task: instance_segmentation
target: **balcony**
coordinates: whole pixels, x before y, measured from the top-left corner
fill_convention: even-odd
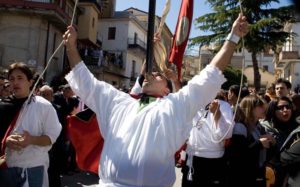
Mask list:
[[[147,49],[146,43],[141,40],[142,39],[128,38],[128,48],[136,51],[137,52],[141,52],[141,51],[145,53],[146,51],[146,47]]]
[[[279,60],[281,61],[285,60],[298,59],[299,57],[299,52],[297,51],[282,51],[279,56]]]
[[[277,65],[279,67],[283,67],[284,65],[292,60],[294,60],[299,59],[300,55],[299,57],[300,46],[293,46],[288,49],[284,48],[283,49],[280,53],[279,55],[279,59]]]
[[[0,3],[0,7],[4,7],[8,9],[13,8],[17,8],[24,12],[25,13],[35,13],[46,17],[50,22],[51,20],[54,24],[58,24],[58,26],[65,29],[65,26],[68,25],[71,19],[70,15],[65,12],[64,7],[60,7],[62,6],[57,2],[59,1],[49,0],[1,0]],[[64,3],[67,0],[63,0]]]

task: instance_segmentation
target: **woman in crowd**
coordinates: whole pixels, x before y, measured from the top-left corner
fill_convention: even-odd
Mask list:
[[[275,179],[275,187],[281,187],[284,179],[285,173],[284,169],[281,165],[280,160],[280,149],[288,136],[298,125],[295,120],[293,113],[293,105],[291,100],[287,96],[283,96],[279,98],[271,101],[268,106],[265,119],[262,123],[263,127],[265,128],[267,132],[273,136],[277,143],[268,151],[268,157],[270,157],[268,164],[274,170],[276,174]]]
[[[265,132],[264,129],[259,122],[259,118],[260,119],[264,118],[265,110],[265,105],[264,101],[257,96],[251,95],[252,96],[247,96],[242,100],[240,104],[240,108],[237,113],[235,118],[236,124],[233,130],[233,134],[230,143],[226,149],[226,156],[228,160],[229,170],[229,182],[228,186],[235,187],[243,186],[244,187],[265,187],[266,185],[265,173],[266,169],[266,151],[274,141],[273,137]]]

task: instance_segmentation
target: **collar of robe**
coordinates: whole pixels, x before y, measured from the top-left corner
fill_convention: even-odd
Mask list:
[[[139,107],[138,111],[142,110],[142,109],[154,101],[156,101],[157,98],[159,98],[159,96],[153,96],[145,94],[141,94],[140,97],[139,103]]]

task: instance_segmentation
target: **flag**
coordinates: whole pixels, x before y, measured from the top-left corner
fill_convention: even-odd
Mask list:
[[[93,113],[89,108],[72,116],[68,116],[68,134],[73,145],[75,149],[76,155],[76,159],[78,166],[80,169],[98,174],[98,170],[100,157],[102,151],[104,140],[101,135],[96,117],[95,113]]]
[[[181,6],[179,14],[175,32],[173,39],[172,49],[171,49],[169,58],[169,62],[174,64],[177,66],[178,78],[180,81],[181,77],[181,70],[184,52],[187,44],[190,32],[192,20],[193,18],[193,5],[194,1],[192,0],[182,0]]]

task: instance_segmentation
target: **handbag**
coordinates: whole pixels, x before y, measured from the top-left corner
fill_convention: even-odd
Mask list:
[[[3,139],[2,140],[1,144],[0,161],[0,169],[5,169],[7,168],[6,161],[5,149],[6,147],[5,143],[7,138],[8,137],[15,126],[16,123],[19,115],[19,112],[18,112],[11,123],[10,124],[5,134]]]

